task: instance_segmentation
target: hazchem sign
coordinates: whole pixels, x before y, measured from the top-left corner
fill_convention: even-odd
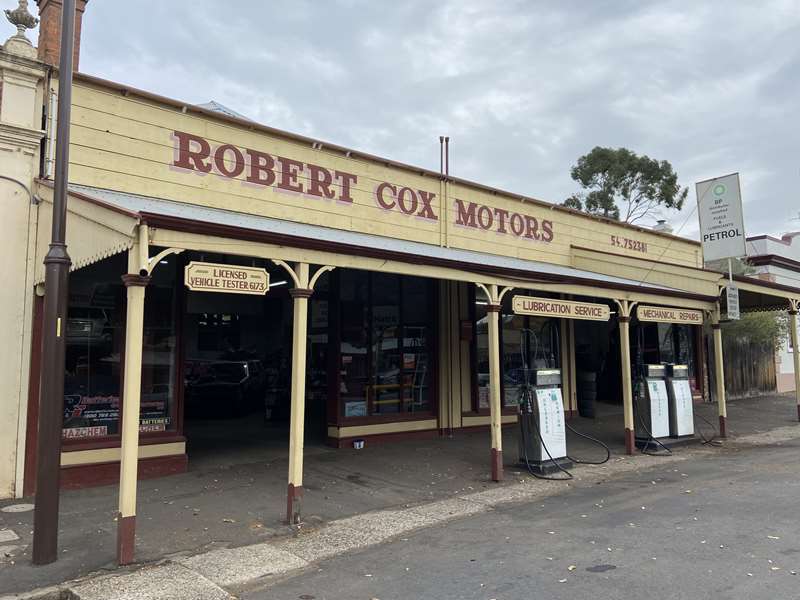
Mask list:
[[[185,285],[189,290],[199,291],[244,294],[263,295],[269,290],[269,274],[264,268],[246,267],[233,265],[210,263],[191,261],[185,268]]]
[[[639,321],[654,322],[689,324],[699,325],[703,323],[703,312],[699,310],[679,308],[641,305],[637,307],[637,317]]]
[[[538,297],[518,296],[512,298],[512,307],[515,314],[575,319],[606,321],[610,320],[610,310],[607,305],[592,303],[564,301]]]
[[[696,183],[696,190],[704,262],[722,259],[742,257],[746,256],[746,241],[743,220],[739,175],[737,173]]]

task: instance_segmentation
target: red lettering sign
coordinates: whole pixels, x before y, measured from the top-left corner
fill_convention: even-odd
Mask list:
[[[321,166],[303,162],[284,157],[274,156],[254,149],[240,148],[231,144],[224,144],[214,147],[205,138],[185,132],[173,131],[175,143],[174,167],[204,174],[214,172],[225,178],[238,179],[244,174],[243,182],[257,186],[274,187],[289,192],[347,203],[353,203],[351,191],[358,181],[357,175],[341,171],[333,171]]]
[[[256,186],[273,187],[279,190],[314,198],[353,204],[352,192],[358,182],[357,175],[266,153],[255,149],[243,148],[230,144],[213,145],[202,136],[174,130],[175,152],[173,167],[203,174],[215,173],[220,176]],[[456,225],[549,243],[555,238],[552,221],[487,205],[454,199]],[[436,196],[433,192],[382,182],[375,188],[375,202],[382,209],[433,221],[439,220],[433,205]]]
[[[485,230],[486,231],[493,230],[497,233],[504,234],[510,233],[515,236],[550,243],[554,238],[553,223],[549,220],[540,220],[532,216],[489,206],[455,199],[454,204],[456,225]]]
[[[417,190],[407,187],[398,187],[388,182],[382,182],[375,189],[375,203],[381,208],[387,210],[396,210],[408,216],[413,216],[436,221],[438,217],[433,210],[432,203],[436,194],[422,190]]]

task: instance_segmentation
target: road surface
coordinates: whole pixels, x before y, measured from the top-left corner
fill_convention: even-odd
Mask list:
[[[454,599],[506,600],[603,598],[626,599],[662,598],[698,600],[800,598],[800,449],[800,440],[770,446],[730,449],[701,458],[630,474],[590,487],[566,489],[564,493],[537,503],[501,507],[490,512],[424,530],[364,551],[336,557],[263,589],[243,593],[245,600],[345,600]]]

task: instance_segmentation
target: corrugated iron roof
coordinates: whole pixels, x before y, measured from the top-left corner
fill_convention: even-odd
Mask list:
[[[199,107],[216,112],[232,117],[245,120],[252,120],[247,117],[222,104],[212,100],[202,104],[198,104]]]
[[[459,249],[442,247],[423,243],[282,220],[239,212],[202,206],[93,187],[71,184],[70,191],[126,211],[209,223],[258,232],[275,233],[292,237],[391,252],[406,255],[411,259],[425,257],[462,264],[467,263],[487,267],[574,279],[600,282],[628,287],[638,287],[648,291],[666,290],[681,293],[679,289],[542,262]]]

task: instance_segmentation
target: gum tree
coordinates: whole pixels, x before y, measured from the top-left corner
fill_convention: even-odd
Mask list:
[[[689,189],[678,184],[678,177],[670,163],[639,155],[625,148],[613,148],[595,147],[588,154],[581,156],[571,170],[571,178],[581,186],[581,191],[566,199],[562,205],[592,214],[632,223],[649,216],[656,216],[663,208],[681,210]]]

